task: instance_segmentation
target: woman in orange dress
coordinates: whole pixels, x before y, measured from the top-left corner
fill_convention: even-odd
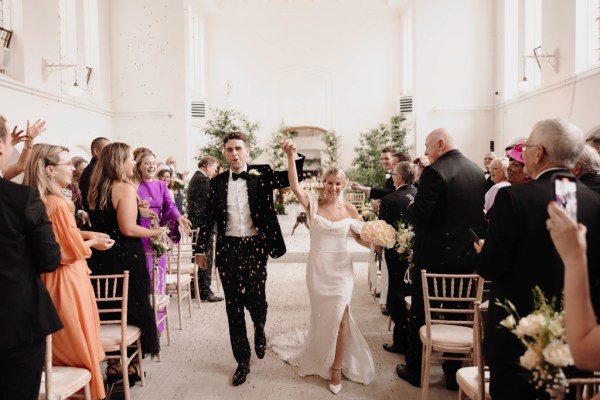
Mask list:
[[[91,255],[90,246],[102,251],[110,248],[114,242],[106,234],[94,232],[81,232],[76,226],[73,203],[61,192],[71,181],[74,168],[70,160],[68,149],[63,147],[44,144],[39,144],[34,146],[31,158],[25,171],[24,184],[38,188],[43,201],[57,241],[61,251],[61,260],[59,268],[50,273],[42,274],[42,279],[49,292],[63,324],[65,328],[53,334],[53,365],[79,367],[87,369],[91,372],[91,393],[93,399],[102,399],[106,397],[100,363],[106,357],[100,341],[99,317],[94,293],[89,276],[90,272],[85,259]]]

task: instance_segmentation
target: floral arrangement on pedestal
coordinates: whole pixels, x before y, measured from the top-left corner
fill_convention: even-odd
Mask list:
[[[520,364],[530,375],[530,383],[537,389],[545,390],[553,397],[559,397],[567,391],[568,383],[563,369],[574,364],[570,349],[566,341],[564,318],[564,311],[556,305],[556,298],[549,302],[540,288],[537,286],[533,289],[534,309],[527,317],[520,318],[515,307],[508,299],[504,305],[497,300],[496,304],[508,311],[508,317],[501,321],[500,325],[510,330],[521,342],[526,348],[525,352],[520,358]]]

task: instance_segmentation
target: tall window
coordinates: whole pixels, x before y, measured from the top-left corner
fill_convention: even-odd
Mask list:
[[[192,91],[198,96],[205,97],[205,38],[204,23],[195,9],[194,12],[190,13],[190,29],[191,37],[189,41],[190,49],[189,47],[190,66],[191,64],[190,74]]]
[[[413,43],[412,31],[413,27],[412,14],[412,9],[408,9],[403,18],[403,92],[406,93],[412,88],[412,83]]]
[[[576,72],[582,72],[600,65],[600,0],[577,0],[576,5],[576,39],[575,43],[576,49]]]
[[[99,67],[99,38],[98,7],[98,0],[84,0],[84,16],[85,22],[84,26],[85,32],[85,63],[86,67],[90,67],[97,72]]]
[[[525,0],[524,27],[524,49],[523,53],[526,57],[525,67],[525,72],[527,77],[533,84],[535,88],[541,84],[541,77],[540,68],[532,57],[527,57],[533,55],[533,50],[537,47],[541,46],[542,18],[542,7],[541,0]]]
[[[519,17],[518,0],[505,0],[504,6],[504,89],[505,99],[514,97],[517,93],[517,84],[522,77],[519,73],[523,64],[519,56],[518,37],[518,23]]]
[[[10,29],[11,24],[10,21],[10,0],[0,0],[0,26],[1,26],[5,28]]]

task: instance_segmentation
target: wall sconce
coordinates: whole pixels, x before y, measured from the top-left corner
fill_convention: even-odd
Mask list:
[[[49,74],[56,71],[67,68],[74,68],[75,77],[74,84],[68,89],[68,94],[73,97],[80,97],[84,92],[82,88],[78,85],[77,78],[77,64],[48,64],[46,59],[42,57],[42,66],[43,82],[46,82]]]
[[[557,73],[559,72],[559,50],[557,47],[552,54],[544,53],[541,46],[539,46],[533,49],[533,55],[527,55],[526,57],[535,59],[537,63],[540,70],[541,70],[541,61],[549,63],[554,69],[554,72]]]

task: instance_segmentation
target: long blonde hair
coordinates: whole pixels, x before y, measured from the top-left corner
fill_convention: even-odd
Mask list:
[[[45,202],[48,195],[55,195],[59,197],[64,198],[72,205],[72,202],[64,195],[60,189],[54,182],[54,178],[47,174],[46,167],[50,165],[58,165],[60,162],[60,153],[65,151],[69,153],[69,149],[65,147],[47,144],[35,144],[32,149],[32,153],[24,171],[24,175],[23,184],[38,188],[41,199]]]
[[[115,142],[104,147],[99,155],[97,163],[90,177],[90,186],[88,194],[88,203],[91,210],[95,210],[98,207],[101,211],[107,208],[113,182],[118,181],[123,181],[131,183],[129,179],[124,173],[124,166],[128,159],[131,150],[130,146],[124,143]]]

